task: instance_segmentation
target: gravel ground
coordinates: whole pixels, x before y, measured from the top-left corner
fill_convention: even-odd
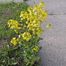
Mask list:
[[[40,53],[42,60],[42,65],[40,66],[66,66],[66,0],[42,0],[45,2],[46,6],[46,11],[47,9],[49,16],[48,14],[47,23],[52,23],[53,27],[52,29],[48,30],[44,29],[45,27],[44,28],[45,24],[42,24],[42,28],[45,30],[45,34],[44,32],[42,36],[43,38],[43,39],[40,43],[41,47],[42,45],[42,51],[41,49]],[[28,4],[33,5],[34,5],[34,2],[32,1],[35,1],[37,4],[39,1],[39,0],[29,0],[28,3]],[[12,0],[0,0],[0,2],[3,2],[8,1],[8,2]],[[19,0],[14,0],[17,1],[21,1]]]

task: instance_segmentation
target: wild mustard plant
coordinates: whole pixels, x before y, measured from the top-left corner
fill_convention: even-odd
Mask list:
[[[16,20],[12,20],[11,18],[8,22],[8,27],[11,29],[18,30],[16,29],[21,29],[22,33],[21,32],[17,32],[21,35],[19,36],[22,36],[23,40],[28,41],[31,39],[31,36],[35,35],[39,36],[41,34],[42,30],[40,26],[42,21],[46,19],[47,15],[47,12],[43,10],[44,3],[42,1],[40,4],[33,7],[28,7],[27,11],[21,11],[20,15],[21,23],[20,23]],[[17,45],[16,42],[13,42],[14,44],[12,45]],[[19,26],[23,25],[22,26],[22,27]],[[10,40],[12,41],[14,39]],[[14,41],[16,41],[15,38]],[[23,22],[24,21],[26,22]],[[25,27],[24,28],[24,26],[25,26]],[[26,29],[27,29],[27,30],[26,31]],[[11,43],[12,43],[12,42],[11,42]]]
[[[27,60],[23,60],[25,64],[25,66],[30,66],[28,65],[32,66],[37,60],[37,59],[32,60],[34,57],[35,52],[37,54],[39,52],[39,48],[40,48],[38,44],[35,44],[39,42],[38,40],[36,43],[36,38],[41,38],[39,37],[42,32],[41,25],[42,21],[44,21],[47,17],[47,12],[44,10],[43,9],[44,4],[42,1],[40,4],[33,7],[29,7],[28,6],[27,11],[21,11],[20,16],[20,22],[19,22],[16,20],[9,20],[8,22],[8,26],[10,29],[17,30],[17,34],[18,32],[17,37],[11,39],[11,43],[13,46],[17,46],[22,44],[26,44],[23,46],[21,46],[25,49],[22,51],[24,55],[22,56],[25,58],[22,58]],[[29,54],[25,55],[27,54],[24,54],[28,52],[30,52],[30,55]],[[31,42],[35,41],[34,44]],[[30,60],[30,56],[33,56],[31,58]],[[27,50],[25,50],[26,47]],[[33,38],[34,36],[34,40]],[[28,46],[27,44],[28,42]],[[31,47],[30,45],[31,43]],[[28,50],[30,51],[27,51]],[[35,56],[36,58],[36,55]]]
[[[8,21],[8,27],[11,29],[21,29],[20,24],[19,25],[18,21],[11,19]]]
[[[35,7],[31,7],[29,6],[26,11],[21,11],[20,13],[20,17],[19,15],[20,19],[19,21],[14,19],[15,20],[12,19],[8,20],[7,24],[11,31],[12,30],[16,32],[14,33],[16,33],[12,39],[11,37],[9,43],[7,47],[8,51],[6,51],[7,53],[7,57],[6,58],[8,59],[4,59],[8,62],[5,62],[7,63],[3,62],[5,60],[2,60],[2,64],[2,65],[5,66],[7,65],[8,66],[37,66],[37,64],[38,64],[40,60],[39,53],[40,48],[39,44],[40,38],[41,40],[40,36],[42,32],[43,31],[41,27],[41,23],[44,22],[44,21],[47,17],[47,12],[43,9],[44,5],[44,3],[43,2],[39,3],[40,4],[33,6]],[[6,65],[4,65],[3,64],[4,64]]]

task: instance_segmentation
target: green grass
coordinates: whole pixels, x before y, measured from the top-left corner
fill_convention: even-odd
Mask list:
[[[19,16],[21,11],[23,10],[27,10],[28,5],[24,2],[22,3],[16,3],[13,2],[5,4],[0,4],[0,43],[1,41],[1,40],[6,39],[4,40],[8,39],[14,35],[16,34],[11,30],[9,30],[9,28],[7,26],[7,21],[10,19],[14,19],[19,20],[20,19]]]

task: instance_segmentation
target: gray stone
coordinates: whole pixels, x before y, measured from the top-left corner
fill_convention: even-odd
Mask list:
[[[42,50],[40,52],[42,60],[42,66],[66,66],[66,17],[65,19],[66,15],[49,15],[48,18],[47,23],[49,23],[49,21],[52,22],[53,28],[49,30],[45,30],[47,29],[44,30],[47,32],[43,33],[42,37],[43,39],[40,43],[41,47],[42,45]],[[42,24],[43,30],[45,28],[44,25],[45,27],[44,23]]]

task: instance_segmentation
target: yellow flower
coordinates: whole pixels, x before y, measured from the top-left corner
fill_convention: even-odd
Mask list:
[[[20,40],[15,37],[11,39],[11,44],[15,46],[18,44],[18,40]]]
[[[32,7],[29,7],[27,10],[30,15],[32,15],[33,11]]]
[[[27,27],[28,27],[29,30],[35,29],[35,26],[33,24],[29,23]]]
[[[34,6],[33,10],[36,15],[36,17],[37,17],[39,21],[41,21],[45,20],[47,16],[47,12],[42,9],[42,8],[44,5],[44,3],[42,1],[39,5],[38,7],[38,5]]]
[[[29,15],[27,11],[26,12],[22,11],[21,12],[20,16],[21,20],[27,19],[28,21],[29,19]]]
[[[42,11],[42,10],[40,11],[41,12],[41,14],[39,17],[41,19],[41,21],[45,20],[47,17],[48,15],[46,11]],[[40,16],[42,16],[40,17]]]
[[[20,24],[19,25],[18,21],[10,19],[9,21],[8,19],[8,27],[11,29],[21,29]]]
[[[29,32],[25,32],[22,34],[21,35],[23,39],[24,40],[29,41],[31,38],[31,34]]]
[[[42,29],[41,28],[37,28],[36,31],[36,33],[39,37],[41,35],[42,31]]]
[[[36,19],[34,21],[30,21],[27,26],[27,27],[29,30],[33,30],[40,26],[40,22]]]
[[[32,49],[34,52],[38,52],[39,51],[39,47],[37,46],[36,46]]]
[[[45,3],[44,2],[40,2],[39,5],[41,7],[45,6]]]

